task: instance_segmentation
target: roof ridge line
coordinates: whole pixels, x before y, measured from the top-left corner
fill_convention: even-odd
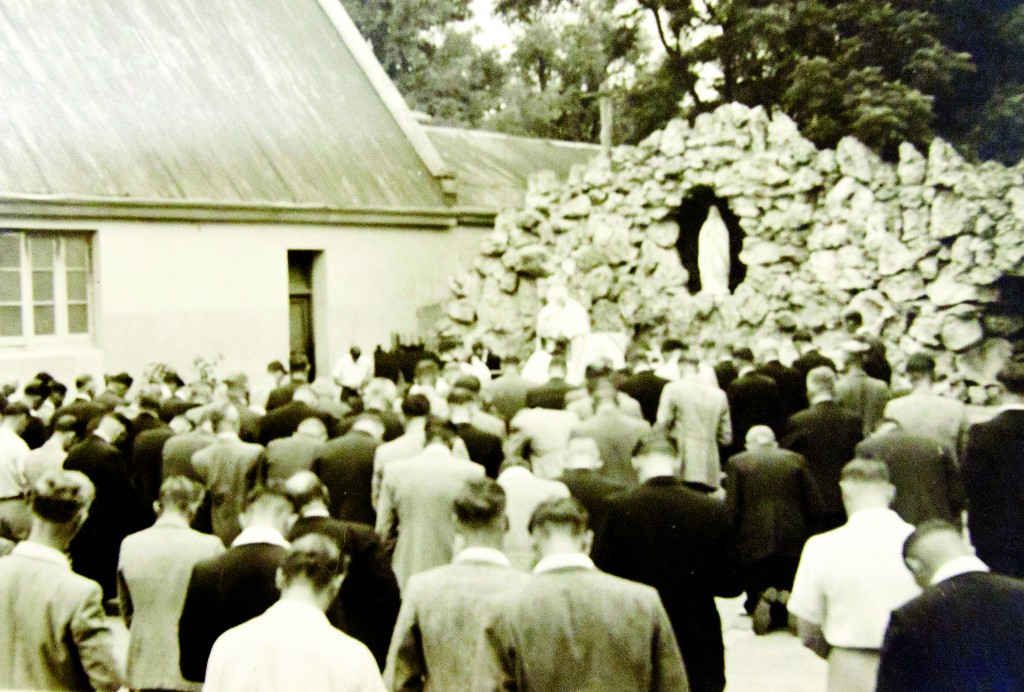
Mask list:
[[[378,60],[372,50],[339,0],[315,0],[334,27],[345,45],[361,68],[374,90],[382,101],[431,175],[439,181],[445,198],[454,196],[454,172],[427,136],[413,115],[411,110]]]

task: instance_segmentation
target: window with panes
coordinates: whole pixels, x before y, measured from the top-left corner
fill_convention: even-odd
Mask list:
[[[91,331],[92,306],[91,234],[0,229],[0,343],[21,343],[71,341],[87,338]]]

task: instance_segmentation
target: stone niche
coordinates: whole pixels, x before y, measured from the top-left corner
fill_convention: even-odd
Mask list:
[[[473,267],[453,279],[442,333],[469,343],[480,340],[500,354],[529,352],[545,280],[564,280],[573,296],[589,309],[594,330],[672,335],[722,346],[751,345],[799,327],[811,328],[825,340],[842,338],[842,316],[852,309],[863,313],[866,328],[886,341],[891,361],[899,366],[911,352],[935,353],[941,369],[955,380],[990,381],[1004,358],[1024,337],[1024,163],[1011,168],[994,163],[967,164],[946,141],[935,139],[925,154],[903,143],[897,164],[885,163],[853,137],[842,140],[834,151],[816,149],[787,116],[733,103],[698,117],[692,125],[676,119],[635,147],[619,147],[585,167],[576,167],[564,183],[545,173],[532,177],[524,207],[500,214]],[[728,226],[732,272],[727,293],[708,294],[694,278],[690,243],[712,203]]]

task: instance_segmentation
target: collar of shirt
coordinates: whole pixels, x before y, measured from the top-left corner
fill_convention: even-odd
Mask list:
[[[472,546],[464,549],[454,557],[453,562],[459,563],[468,562],[483,562],[508,567],[512,566],[509,560],[505,554],[498,549],[480,546]]]
[[[424,453],[449,456],[451,451],[447,446],[441,443],[434,442],[426,445],[424,448]]]
[[[290,618],[305,619],[320,621],[325,624],[329,624],[326,616],[324,612],[312,604],[297,600],[286,598],[281,598],[269,608],[266,612],[271,613],[283,614]]]
[[[11,554],[49,562],[62,567],[70,571],[71,567],[68,557],[63,553],[51,547],[26,540],[17,544],[13,549]]]
[[[112,444],[112,441],[109,436],[99,429],[96,429],[91,433],[95,436],[108,443],[108,444]]]
[[[936,570],[931,580],[931,584],[934,585],[951,578],[963,574],[974,572],[990,572],[989,567],[974,555],[965,555],[949,561]]]
[[[524,466],[511,466],[500,473],[499,478],[508,478],[510,479],[531,477],[533,475],[531,471]]]
[[[303,511],[302,518],[329,518],[330,516],[329,512],[325,509],[321,508],[314,508]]]
[[[848,523],[856,523],[880,521],[890,521],[894,519],[898,521],[902,522],[898,515],[892,509],[878,507],[876,508],[867,508],[856,511],[848,519]]]
[[[562,553],[545,557],[538,561],[533,570],[534,574],[539,574],[562,569],[597,569],[590,557],[582,553]]]
[[[158,517],[154,523],[154,526],[176,528],[190,528],[188,521],[180,515],[173,512],[165,512]]]
[[[1024,410],[1024,403],[1009,403],[999,407],[999,411],[1018,410]]]
[[[290,543],[277,531],[271,527],[253,526],[244,529],[235,539],[231,545],[232,547],[260,543],[265,543],[275,545],[286,548],[290,548]]]

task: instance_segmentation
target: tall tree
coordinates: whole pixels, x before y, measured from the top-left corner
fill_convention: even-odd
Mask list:
[[[698,65],[713,63],[722,69],[717,98],[700,99],[691,80],[671,80],[662,75],[649,81],[670,87],[686,86],[695,113],[729,101],[780,108],[796,120],[807,137],[822,146],[834,146],[840,137],[851,133],[885,156],[892,157],[898,144],[905,139],[923,146],[932,135],[932,103],[935,96],[949,90],[956,76],[973,69],[968,54],[952,50],[938,38],[938,22],[928,0],[721,0],[713,4],[694,0],[638,0],[655,19],[659,37],[668,55],[661,71],[694,73]],[[711,24],[720,30],[702,42],[689,41],[695,26]]]
[[[509,78],[503,93],[501,109],[489,120],[488,126],[509,133],[591,142],[598,141],[600,130],[600,96],[621,99],[623,92],[612,84],[617,70],[624,70],[637,61],[640,53],[639,29],[627,16],[614,13],[614,0],[499,0],[495,9],[513,24],[519,33],[508,67]]]

